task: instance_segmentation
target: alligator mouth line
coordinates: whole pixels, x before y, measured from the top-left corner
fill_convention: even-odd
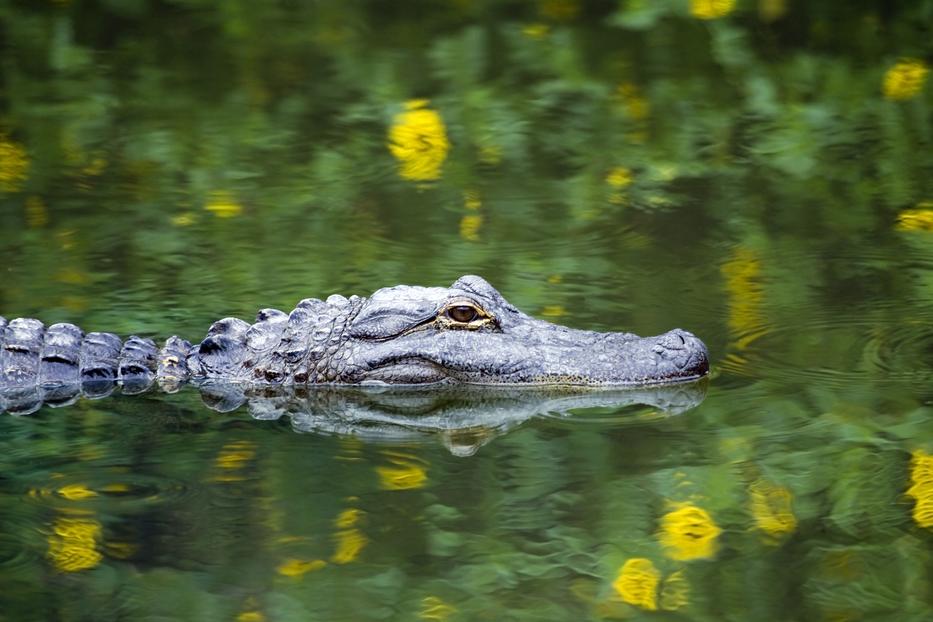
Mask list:
[[[682,384],[686,384],[700,380],[706,377],[706,373],[680,376],[648,378],[643,380],[588,380],[580,378],[554,378],[548,377],[534,378],[529,381],[504,382],[478,382],[465,380],[464,383],[478,386],[489,385],[515,387],[527,386],[550,387],[576,387],[597,389],[602,388],[638,388]]]

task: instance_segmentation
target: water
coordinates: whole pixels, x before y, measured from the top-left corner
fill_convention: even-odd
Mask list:
[[[391,284],[447,285],[464,273],[481,274],[520,309],[574,327],[656,334],[678,326],[699,334],[711,349],[710,381],[675,411],[625,401],[554,403],[552,395],[319,395],[311,414],[269,406],[213,411],[193,389],[107,397],[0,419],[0,620],[587,620],[655,618],[701,620],[925,620],[933,615],[931,532],[933,526],[933,161],[928,67],[930,2],[895,8],[722,2],[590,3],[562,0],[523,5],[456,3],[444,7],[229,4],[223,10],[194,3],[83,7],[65,2],[6,8],[0,112],[0,313],[129,334],[199,338],[213,320],[336,293],[362,295]]]

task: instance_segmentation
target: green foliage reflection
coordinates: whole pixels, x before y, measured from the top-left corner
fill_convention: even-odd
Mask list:
[[[929,326],[933,323],[933,197],[931,0],[888,3],[766,0],[323,2],[147,0],[96,2],[1,2],[0,85],[0,312],[82,323],[86,329],[196,338],[220,315],[251,316],[260,305],[288,309],[301,297],[359,293],[395,283],[443,284],[465,272],[483,273],[524,310],[571,325],[655,332],[683,324],[709,340],[718,376],[708,401],[688,417],[615,424],[531,422],[501,438],[483,429],[464,433],[477,455],[455,459],[441,447],[378,446],[347,438],[300,436],[266,423],[207,413],[187,395],[87,404],[21,421],[4,419],[0,456],[0,598],[12,619],[77,619],[80,610],[191,620],[382,619],[642,619],[666,615],[701,620],[741,619],[930,619],[931,507]]]

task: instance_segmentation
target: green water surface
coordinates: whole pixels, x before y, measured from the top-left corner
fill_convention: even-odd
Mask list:
[[[199,340],[211,322],[226,315],[251,319],[259,308],[291,309],[301,298],[368,293],[393,284],[447,285],[463,274],[480,274],[531,315],[576,327],[653,334],[681,326],[709,344],[713,369],[704,400],[689,411],[668,415],[650,406],[584,408],[416,434],[383,434],[325,425],[298,430],[290,418],[256,419],[246,407],[223,414],[205,407],[196,391],[107,397],[23,416],[0,415],[0,621],[582,620],[930,620],[933,616],[933,296],[933,2],[796,2],[785,0],[282,2],[179,0],[0,2],[0,313],[128,334]]]

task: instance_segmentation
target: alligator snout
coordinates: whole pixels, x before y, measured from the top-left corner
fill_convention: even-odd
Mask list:
[[[512,381],[519,382],[600,385],[652,385],[690,381],[706,375],[709,369],[709,359],[706,346],[692,333],[679,329],[651,337],[642,338],[629,333],[598,333],[548,326],[543,323],[535,323],[535,335],[541,341],[523,354],[519,369],[524,376]]]

